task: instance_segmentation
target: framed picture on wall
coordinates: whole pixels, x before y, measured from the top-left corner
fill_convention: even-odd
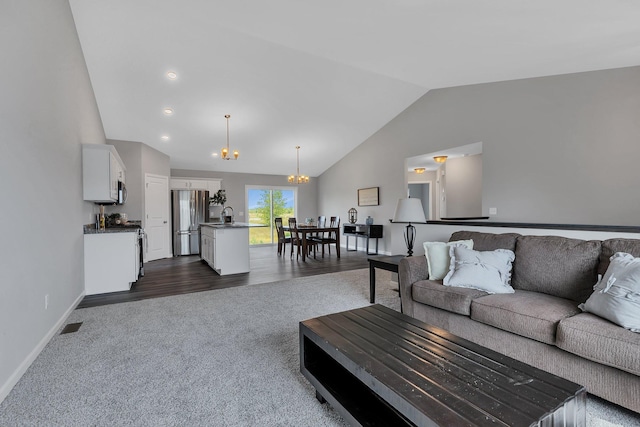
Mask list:
[[[373,187],[369,188],[358,189],[358,206],[375,206],[379,205],[379,187]]]

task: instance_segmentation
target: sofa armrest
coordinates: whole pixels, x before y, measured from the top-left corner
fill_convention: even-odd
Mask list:
[[[418,281],[428,279],[428,270],[426,258],[425,256],[417,256],[413,257],[406,257],[400,260],[398,273],[399,277],[399,286],[403,313],[413,317],[414,307],[411,290],[414,283]]]

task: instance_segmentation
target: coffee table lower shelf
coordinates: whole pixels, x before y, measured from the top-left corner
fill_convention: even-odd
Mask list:
[[[383,426],[586,426],[586,390],[581,386],[515,360],[379,305],[367,307],[308,320],[300,323],[300,358],[301,372],[316,389],[316,397],[322,402],[326,401],[352,425]]]

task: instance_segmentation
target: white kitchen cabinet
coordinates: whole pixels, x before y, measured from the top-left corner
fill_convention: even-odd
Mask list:
[[[82,144],[82,150],[83,190],[83,199],[87,201],[92,201],[96,203],[113,203],[118,201],[118,181],[125,183],[125,167],[114,146],[103,144]]]
[[[220,275],[225,275],[249,272],[250,267],[249,262],[249,227],[235,226],[215,225],[211,226],[203,225],[201,228],[201,239],[202,243],[201,254],[201,258]]]
[[[220,184],[221,180],[217,179],[208,179],[186,178],[170,178],[170,188],[173,190],[208,190],[211,195],[220,189]]]
[[[90,295],[130,290],[132,283],[138,280],[140,266],[138,236],[136,232],[118,232],[110,233],[104,233],[84,234],[84,268],[85,290],[86,295]]]
[[[215,236],[214,231],[211,227],[201,227],[201,258],[210,266],[214,269],[214,240]]]
[[[208,180],[207,188],[209,192],[210,197],[214,197],[213,196],[221,187],[221,181],[219,180]]]

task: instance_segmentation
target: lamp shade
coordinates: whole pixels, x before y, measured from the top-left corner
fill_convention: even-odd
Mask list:
[[[420,199],[414,198],[408,198],[404,199],[399,199],[394,215],[393,222],[402,223],[422,223],[426,222],[424,210]]]

